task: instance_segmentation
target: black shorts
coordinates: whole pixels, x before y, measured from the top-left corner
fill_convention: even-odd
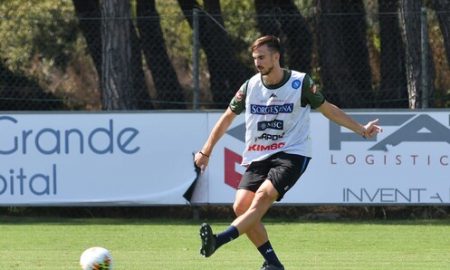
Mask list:
[[[251,163],[246,170],[240,182],[238,189],[244,189],[256,192],[257,190],[266,179],[270,180],[279,194],[277,201],[281,200],[286,192],[294,185],[306,169],[311,158],[294,154],[288,154],[284,152],[279,152],[261,161],[256,161]]]

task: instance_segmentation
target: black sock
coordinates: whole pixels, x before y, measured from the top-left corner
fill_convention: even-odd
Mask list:
[[[264,258],[268,264],[277,266],[282,267],[282,265],[275,253],[275,252],[272,247],[270,241],[268,241],[262,245],[259,248],[258,246],[258,250]]]
[[[233,240],[239,237],[239,233],[236,227],[234,226],[230,226],[224,231],[216,236],[216,249],[220,247],[220,246]]]

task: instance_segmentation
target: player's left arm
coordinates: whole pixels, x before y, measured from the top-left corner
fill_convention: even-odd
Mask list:
[[[357,122],[335,105],[331,103],[327,102],[323,94],[317,88],[314,82],[310,76],[306,75],[304,79],[304,82],[302,90],[302,107],[309,103],[311,107],[319,111],[326,117],[340,125],[345,127],[366,138],[369,138],[374,136],[383,130],[378,126],[378,119],[371,121],[364,125]]]
[[[370,138],[374,136],[378,133],[382,131],[381,127],[378,124],[378,119],[373,120],[368,122],[367,124],[363,125],[357,122],[347,114],[335,105],[326,101],[316,109],[319,111],[326,117],[338,124],[345,127],[366,138]]]

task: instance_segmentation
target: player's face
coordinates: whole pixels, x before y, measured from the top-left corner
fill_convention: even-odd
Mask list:
[[[273,52],[265,45],[262,46],[258,48],[257,48],[253,51],[252,55],[256,69],[263,75],[267,75],[271,73],[274,67],[275,62],[277,61],[276,55],[277,54]]]

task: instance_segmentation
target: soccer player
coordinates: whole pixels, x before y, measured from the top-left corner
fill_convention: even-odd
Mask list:
[[[357,122],[336,106],[328,102],[317,88],[309,75],[301,72],[285,69],[280,66],[280,42],[277,37],[268,35],[259,38],[252,43],[251,50],[255,67],[259,72],[244,83],[232,99],[227,109],[216,123],[203,147],[194,156],[195,164],[204,170],[207,166],[215,145],[227,130],[234,119],[241,112],[245,112],[245,146],[242,164],[247,167],[237,190],[233,209],[237,217],[225,231],[214,234],[209,224],[203,223],[200,229],[201,246],[200,253],[206,257],[211,256],[218,248],[245,233],[265,259],[261,270],[284,270],[284,267],[277,256],[268,238],[267,232],[261,221],[265,214],[275,201],[280,201],[288,190],[294,185],[306,169],[311,158],[310,120],[309,115],[311,107],[321,112],[324,116],[366,138],[374,136],[382,129],[377,125],[378,120],[371,121],[364,125]]]

